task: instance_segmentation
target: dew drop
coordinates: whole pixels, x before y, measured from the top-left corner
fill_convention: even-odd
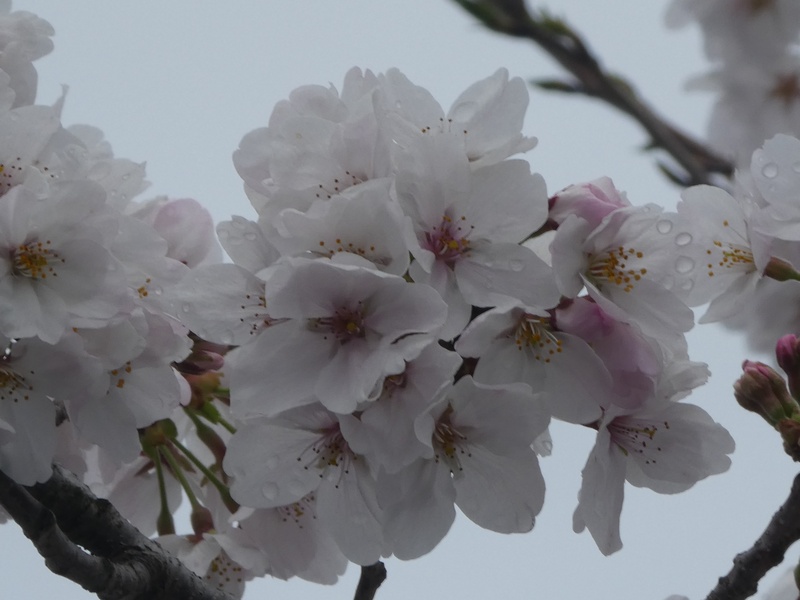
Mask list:
[[[246,232],[243,237],[247,240],[250,241],[254,241],[258,238],[257,237],[256,233],[252,232]]]
[[[227,331],[221,333],[218,337],[220,343],[228,345],[233,345],[234,337],[232,333]]]
[[[271,482],[265,484],[262,488],[262,493],[267,500],[273,500],[277,498],[279,493],[279,488],[277,484]]]
[[[689,272],[693,269],[695,265],[695,260],[685,256],[681,256],[677,258],[675,264],[675,268],[678,273],[685,274]]]
[[[680,289],[684,292],[688,292],[692,290],[694,283],[692,280],[687,280],[683,282],[682,282],[680,286]]]
[[[770,162],[763,166],[762,171],[763,176],[770,179],[775,178],[778,174],[779,170],[778,166],[774,163]]]
[[[656,223],[656,228],[659,233],[666,234],[671,231],[673,227],[673,223],[668,220],[661,220]]]
[[[676,236],[675,240],[675,244],[679,246],[685,246],[691,243],[693,239],[692,235],[686,232],[682,232]]]
[[[510,269],[515,272],[519,272],[523,270],[525,265],[523,260],[516,259],[512,259],[509,263]]]

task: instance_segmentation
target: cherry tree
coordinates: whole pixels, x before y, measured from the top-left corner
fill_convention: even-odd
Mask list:
[[[65,94],[49,105],[38,102],[35,62],[51,50],[53,29],[44,18],[3,6],[0,57],[0,153],[0,219],[3,364],[0,415],[0,503],[54,570],[103,598],[241,597],[248,582],[261,576],[333,585],[349,566],[362,572],[355,598],[372,598],[386,575],[383,559],[422,560],[446,537],[458,511],[486,531],[536,535],[549,483],[542,470],[566,426],[592,432],[571,524],[607,556],[623,551],[624,496],[639,487],[671,496],[729,470],[735,440],[701,399],[709,370],[694,357],[686,336],[698,316],[741,331],[755,351],[774,349],[776,366],[746,360],[732,397],[768,422],[790,459],[798,460],[800,417],[795,302],[798,186],[800,182],[795,46],[800,20],[791,2],[671,2],[666,15],[669,25],[699,25],[712,72],[693,81],[717,94],[707,138],[687,134],[649,106],[633,84],[607,70],[567,19],[515,0],[460,0],[456,3],[488,30],[533,42],[560,64],[565,74],[533,82],[553,94],[592,97],[625,114],[646,133],[648,153],[679,199],[673,211],[650,198],[629,198],[622,180],[605,176],[554,188],[536,168],[537,140],[523,125],[530,103],[527,83],[504,68],[480,75],[448,104],[398,69],[350,68],[336,84],[298,86],[240,141],[232,160],[252,212],[216,223],[196,200],[146,195],[145,164],[117,156],[96,126],[64,124]],[[763,514],[765,531],[707,597],[746,598],[800,535],[798,482],[772,519]]]

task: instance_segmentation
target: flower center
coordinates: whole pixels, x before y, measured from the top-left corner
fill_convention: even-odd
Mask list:
[[[15,274],[34,279],[45,279],[49,276],[57,277],[57,272],[55,271],[54,264],[66,262],[50,247],[51,243],[49,240],[44,242],[39,241],[26,244],[22,244],[15,249],[12,254],[13,266],[13,270]]]
[[[670,426],[668,420],[660,423],[647,423],[639,422],[629,419],[616,419],[609,424],[608,429],[613,441],[619,446],[626,455],[633,453],[643,455],[645,464],[653,464],[657,462],[656,455],[663,450],[656,439],[658,432],[662,429],[668,430]]]
[[[433,444],[435,453],[434,460],[438,463],[441,461],[448,465],[452,474],[456,476],[464,470],[461,464],[461,456],[472,456],[467,447],[467,437],[457,430],[450,422],[450,417],[452,414],[452,407],[448,407],[439,419],[435,428],[433,436]]]
[[[29,399],[29,393],[33,388],[25,379],[6,364],[6,360],[5,356],[0,362],[0,401],[9,399],[17,403],[20,399],[25,400]]]
[[[604,282],[622,287],[624,291],[629,292],[635,287],[635,282],[640,280],[647,272],[646,268],[633,269],[628,266],[628,262],[643,258],[643,253],[632,248],[626,248],[619,246],[595,257],[590,257],[590,264],[588,272],[589,277],[601,288]]]
[[[535,359],[549,363],[554,354],[562,352],[562,341],[555,336],[551,329],[550,318],[524,313],[521,317],[514,333],[515,343],[520,351],[528,350]]]
[[[437,259],[444,261],[450,268],[464,255],[468,256],[470,251],[470,244],[469,237],[474,227],[467,224],[465,215],[455,219],[446,214],[442,218],[441,224],[433,227],[433,229],[425,234],[425,239],[422,246],[436,255]]]
[[[714,277],[715,273],[726,270],[731,271],[748,273],[756,270],[754,259],[751,249],[745,246],[714,240],[713,243],[714,249],[708,248],[705,253],[709,256],[709,261],[706,266],[708,270],[708,277]]]
[[[344,308],[337,309],[334,315],[310,320],[311,327],[315,329],[319,328],[326,332],[325,339],[327,339],[327,332],[332,333],[337,340],[343,345],[354,339],[362,338],[366,337],[366,329],[363,310],[360,301],[356,309]]]

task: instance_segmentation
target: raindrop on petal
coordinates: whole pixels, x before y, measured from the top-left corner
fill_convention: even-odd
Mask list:
[[[681,256],[677,258],[675,264],[675,268],[678,273],[685,274],[689,272],[693,269],[695,265],[695,260],[685,256]]]
[[[762,171],[763,176],[770,179],[774,178],[778,175],[779,171],[778,166],[774,163],[770,162],[763,166]]]
[[[675,239],[675,244],[679,246],[685,246],[692,242],[693,238],[691,234],[684,232],[677,235]]]
[[[666,234],[671,231],[673,227],[673,223],[668,220],[661,220],[656,223],[656,228],[659,233]]]
[[[512,271],[519,272],[523,270],[525,265],[524,261],[517,259],[513,259],[509,262],[509,266]]]

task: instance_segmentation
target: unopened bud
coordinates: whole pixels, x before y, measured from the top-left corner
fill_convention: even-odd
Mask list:
[[[784,419],[778,423],[777,428],[783,438],[784,448],[785,452],[796,462],[800,462],[800,423],[791,419]]]
[[[193,531],[196,536],[201,537],[205,533],[214,530],[214,524],[213,517],[209,509],[198,504],[192,510],[190,520]]]
[[[798,412],[798,405],[791,397],[781,376],[772,368],[762,363],[746,360],[743,364],[743,374],[734,385],[734,394],[738,403],[745,409],[759,414],[772,425],[776,426],[778,422]]]
[[[795,399],[800,399],[800,339],[796,336],[792,334],[781,336],[776,345],[776,356],[779,366],[783,369],[786,374],[790,392]]]
[[[775,257],[771,257],[764,270],[763,275],[777,281],[800,280],[800,273],[788,262],[782,259]]]

